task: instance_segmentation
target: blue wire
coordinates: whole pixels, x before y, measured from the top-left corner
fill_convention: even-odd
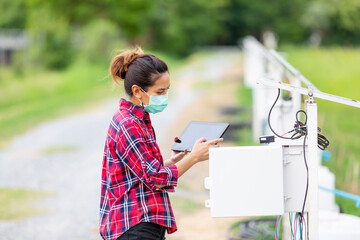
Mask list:
[[[290,227],[291,233],[291,239],[289,240],[293,240],[293,237],[294,233],[293,235],[292,221],[292,216],[293,218],[292,213],[289,212]]]
[[[302,225],[301,221],[302,217],[299,217],[299,223],[300,235],[300,239],[302,240]]]
[[[276,220],[275,231],[275,236],[276,238],[274,239],[278,240],[277,229],[278,223],[281,215],[279,215],[277,221]]]
[[[295,227],[294,232],[295,232],[294,236],[294,240],[296,240],[297,228],[297,214],[296,212],[295,217],[294,223],[295,221]]]

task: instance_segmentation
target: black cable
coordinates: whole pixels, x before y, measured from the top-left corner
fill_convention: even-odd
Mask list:
[[[278,87],[278,94],[276,99],[269,111],[268,118],[268,124],[270,129],[273,133],[276,136],[280,138],[285,139],[292,140],[301,138],[301,137],[306,135],[307,131],[307,126],[306,128],[307,120],[307,115],[305,111],[301,110],[297,111],[296,114],[296,120],[294,125],[294,129],[286,133],[296,132],[290,137],[286,137],[278,135],[272,128],[270,120],[272,111],[278,100],[280,96],[280,90]],[[318,133],[318,146],[321,150],[325,150],[329,145],[329,140],[324,136]],[[305,114],[305,121],[303,124],[299,119],[299,113],[301,113]]]
[[[330,143],[328,139],[326,139],[326,137],[321,134],[318,133],[318,146],[321,150],[325,150],[329,145]]]
[[[284,137],[277,134],[273,129],[270,122],[270,119],[272,111],[278,100],[280,96],[280,90],[278,87],[278,93],[277,97],[270,110],[269,109],[268,120],[268,124],[270,129],[273,133],[276,136],[280,138],[292,140],[302,138],[300,137],[304,136],[303,147],[303,152],[304,162],[306,170],[306,186],[304,199],[301,213],[299,213],[300,217],[300,229],[302,229],[305,221],[303,221],[304,216],[304,212],[307,198],[309,185],[309,170],[306,157],[306,139],[308,134],[307,129],[307,119],[308,117],[306,112],[302,110],[297,111],[296,114],[296,119],[293,130],[286,132],[289,133],[294,132],[294,134],[290,137]],[[317,137],[318,141],[318,146],[321,150],[325,150],[329,145],[330,143],[328,139],[324,136],[322,134],[318,133]],[[299,114],[302,113],[305,115],[305,119],[304,123],[299,120]],[[317,131],[321,131],[320,127]]]
[[[296,116],[296,121],[294,127],[295,132],[290,138],[281,136],[279,135],[272,129],[270,121],[270,117],[273,109],[277,102],[280,96],[280,90],[278,87],[278,93],[277,97],[270,110],[268,116],[268,122],[270,130],[279,138],[288,139],[292,140],[302,138],[300,137],[304,136],[303,147],[303,151],[304,161],[306,169],[306,174],[307,178],[306,183],[306,187],[302,210],[300,217],[300,225],[304,224],[303,223],[304,211],[308,193],[309,177],[309,172],[306,157],[305,148],[306,144],[307,130],[306,126],[307,122],[307,115],[305,111],[301,110],[297,111]],[[298,115],[301,113],[305,114],[305,123],[302,123],[299,119]]]
[[[309,171],[307,162],[305,149],[306,143],[307,132],[306,132],[304,137],[303,146],[303,151],[304,161],[306,169],[306,187],[304,199],[302,209],[300,222],[301,222],[302,225],[303,223],[304,211],[307,198],[308,193],[309,181]]]
[[[280,96],[280,90],[278,87],[278,93],[277,97],[270,110],[269,109],[268,120],[268,124],[270,129],[273,133],[276,136],[280,138],[292,140],[297,138],[289,137],[291,138],[287,137],[284,137],[277,134],[273,129],[270,122],[270,118],[272,111],[278,100]]]

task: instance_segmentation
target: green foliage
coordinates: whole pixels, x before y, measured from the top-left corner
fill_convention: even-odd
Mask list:
[[[28,28],[31,34],[32,42],[30,54],[32,58],[32,63],[54,69],[61,69],[68,66],[75,55],[80,49],[80,54],[84,54],[90,61],[108,59],[111,51],[125,46],[124,37],[129,41],[135,43],[141,43],[137,39],[148,27],[149,22],[148,15],[152,2],[145,0],[119,1],[110,0],[104,1],[97,1],[91,0],[83,1],[57,0],[52,1],[36,0],[27,0],[27,10],[28,14],[27,23]],[[120,29],[123,36],[121,41],[120,36]]]
[[[181,1],[171,0],[161,0],[153,7],[151,28],[149,32],[149,38],[152,45],[156,48],[177,53],[181,55],[187,55],[196,47],[214,42],[218,36],[224,32],[221,22],[224,17],[225,12],[221,11],[226,1],[222,0],[185,0]]]
[[[46,4],[42,5],[29,5],[29,9],[28,28],[30,33],[32,45],[31,46],[31,57],[34,62],[46,67],[54,69],[60,69],[66,67],[71,62],[73,54],[73,50],[71,42],[71,29],[67,19],[55,15],[50,11],[48,6]]]
[[[330,0],[330,5],[328,0],[326,3],[329,4],[329,14],[333,17],[338,19],[338,25],[345,30],[354,31],[359,31],[360,29],[360,2],[357,0],[345,0],[339,1],[335,0]]]
[[[323,1],[315,1],[308,4],[306,8],[304,13],[301,17],[300,20],[303,26],[308,29],[314,32],[317,31],[327,31],[330,26],[330,22],[329,9],[327,3]]]
[[[313,0],[306,8],[305,14],[301,17],[301,22],[303,26],[313,32],[321,33],[324,39],[324,43],[328,45],[331,44],[360,44],[360,32],[359,34],[360,26],[360,2],[357,0],[344,0],[340,1],[336,0]]]
[[[0,28],[18,28],[20,29],[25,28],[26,20],[26,8],[25,1],[23,0],[0,0]]]
[[[41,6],[45,4],[49,7],[49,11],[58,16],[64,17],[72,25],[84,26],[99,19],[107,19],[121,27],[127,38],[134,40],[149,27],[149,16],[151,7],[155,4],[155,2],[144,0],[125,0],[127,1],[109,0],[100,1],[92,0],[77,1],[69,0],[54,0],[50,1],[42,0],[28,0],[31,6]]]
[[[93,62],[96,61],[100,61],[109,60],[111,55],[115,49],[125,48],[126,44],[122,38],[121,40],[119,29],[115,24],[107,20],[98,20],[90,23],[83,28],[81,38],[83,43],[81,45],[82,54],[89,60]]]
[[[0,27],[13,28],[29,28],[32,37],[31,54],[33,63],[51,68],[65,68],[81,46],[86,49],[85,54],[92,60],[98,57],[103,58],[108,52],[110,48],[109,42],[118,42],[117,35],[121,34],[122,42],[126,42],[131,45],[138,45],[183,56],[192,52],[195,48],[206,45],[232,45],[237,44],[239,38],[252,34],[261,40],[263,31],[271,30],[277,35],[282,43],[303,43],[314,33],[323,38],[323,43],[328,44],[340,43],[345,44],[360,43],[360,4],[358,0],[311,0],[307,1],[299,0],[277,0],[273,1],[261,0],[254,1],[250,0],[160,0],[156,1],[142,0],[129,0],[125,1],[109,0],[100,1],[96,0],[73,1],[69,0],[16,0],[12,1],[0,0]],[[83,38],[79,38],[80,32],[84,33]],[[103,51],[99,50],[106,45]]]
[[[306,1],[298,0],[289,1],[285,0],[278,0],[274,1],[260,0],[255,1],[249,0],[229,0],[225,8],[226,14],[226,19],[224,23],[224,28],[222,34],[231,33],[230,38],[223,38],[222,41],[229,44],[229,43],[234,44],[238,38],[248,35],[252,35],[261,38],[261,34],[266,30],[272,30],[279,36],[281,41],[288,42],[298,42],[304,39],[306,32],[298,23],[299,19],[303,14],[306,5]]]

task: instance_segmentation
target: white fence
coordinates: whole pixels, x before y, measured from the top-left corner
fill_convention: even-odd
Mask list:
[[[289,95],[280,97],[271,115],[271,123],[276,132],[280,134],[294,128],[295,116],[296,112],[301,109],[301,83],[305,84],[307,91],[315,92],[318,97],[337,102],[357,107],[360,107],[359,101],[352,102],[347,99],[327,94],[321,92],[295,68],[290,64],[276,51],[267,49],[253,37],[248,37],[243,40],[244,64],[244,82],[246,86],[252,89],[253,103],[253,139],[258,142],[259,137],[265,135],[273,135],[268,126],[268,113],[277,96],[277,90],[275,86],[288,90],[295,90],[288,92],[283,92]],[[311,240],[322,239],[360,239],[360,219],[355,217],[343,214],[339,214],[339,209],[335,202],[334,194],[329,192],[321,191],[318,196],[319,209],[317,207],[310,207],[309,213],[314,214],[309,224],[309,236]],[[315,183],[323,187],[330,189],[334,189],[335,185],[335,177],[327,168],[321,165],[321,154],[319,149],[318,166],[312,166],[316,173],[312,172],[310,184]],[[308,201],[317,200],[317,185],[308,191],[314,198]],[[262,77],[270,80],[269,84],[257,84]],[[283,239],[290,239],[290,235],[285,228]],[[320,209],[322,213],[319,218],[316,212]],[[281,84],[285,83],[286,87],[282,88]],[[320,219],[319,226],[316,219]],[[318,115],[315,109],[315,115]],[[313,202],[312,205],[318,205]],[[332,228],[335,225],[339,227]]]

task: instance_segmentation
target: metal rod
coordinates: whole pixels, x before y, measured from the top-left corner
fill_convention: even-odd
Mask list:
[[[302,82],[308,87],[312,89],[314,91],[319,91],[308,79],[303,76],[299,70],[295,68],[283,58],[280,54],[273,50],[269,50],[269,53],[274,56],[275,59],[281,64],[297,78]]]
[[[312,91],[308,89],[300,87],[293,86],[285,83],[279,82],[277,82],[269,78],[265,77],[258,79],[257,83],[260,83],[267,86],[270,86],[278,88],[285,90],[299,93],[304,95],[308,95],[311,91],[313,95],[313,97],[322,99],[327,100],[332,102],[336,102],[342,104],[355,107],[360,108],[360,102],[356,100],[346,98],[321,92],[316,91]]]
[[[269,61],[273,63],[277,63],[280,66],[286,71],[295,77],[300,81],[304,83],[308,88],[313,90],[314,91],[319,91],[314,84],[311,83],[307,78],[303,76],[299,70],[294,67],[285,59],[278,53],[274,50],[272,49],[270,50],[266,48],[258,41],[253,37],[247,37],[243,40],[246,41],[252,42],[255,44],[261,49],[262,53]]]

